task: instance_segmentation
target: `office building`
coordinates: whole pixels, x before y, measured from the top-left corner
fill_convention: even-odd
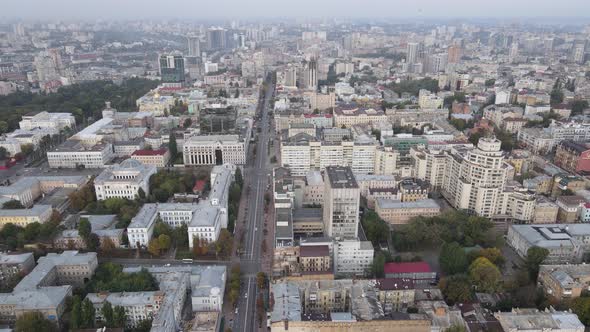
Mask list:
[[[76,251],[66,251],[61,254],[50,253],[38,259],[36,267],[17,284],[12,293],[0,293],[0,322],[12,324],[22,315],[29,312],[39,312],[48,320],[58,323],[66,309],[66,298],[72,295],[73,286],[82,287],[92,276],[98,265],[97,253],[80,253]]]
[[[159,64],[160,74],[162,82],[169,83],[181,83],[185,81],[185,71],[184,58],[179,55],[161,55],[159,59]]]
[[[317,90],[318,86],[318,66],[317,59],[313,58],[308,62],[307,61],[305,72],[305,78],[306,88],[309,90]]]
[[[153,166],[157,168],[163,168],[169,165],[170,161],[170,151],[166,148],[160,148],[162,149],[150,150],[136,150],[131,154],[131,158],[140,162],[145,165]]]
[[[349,239],[351,238],[339,240],[334,243],[334,273],[338,275],[347,275],[362,276],[367,275],[373,263],[374,251],[373,244],[369,241],[361,241],[358,239]]]
[[[590,235],[590,224],[545,224],[543,225],[511,225],[508,230],[506,241],[522,258],[526,257],[528,249],[535,246],[547,249],[549,253],[543,263],[548,264],[580,263],[584,254],[590,250],[590,246],[586,240]]]
[[[375,202],[375,210],[382,219],[392,225],[399,224],[406,224],[413,218],[421,216],[422,217],[433,217],[440,214],[441,209],[437,202],[431,199],[424,199],[406,202],[400,200],[384,198],[378,198]]]
[[[248,146],[248,141],[236,135],[210,135],[206,136],[194,136],[185,141],[183,148],[183,152],[184,164],[189,166],[208,165],[221,165],[225,163],[229,163],[237,165],[244,165],[246,162],[246,154]]]
[[[10,254],[0,253],[0,284],[6,285],[13,280],[13,278],[25,275],[32,271],[35,266],[35,261],[32,253],[14,254]]]
[[[324,180],[325,185],[323,210],[324,228],[325,235],[336,238],[357,238],[358,234],[360,190],[350,167],[329,166],[325,169]]]
[[[103,168],[113,159],[114,155],[112,145],[108,143],[104,144],[98,144],[88,147],[84,146],[80,141],[74,140],[68,140],[53,150],[47,152],[47,157],[50,168]]]
[[[25,227],[29,224],[36,223],[42,224],[48,221],[51,217],[53,209],[51,205],[45,205],[37,204],[30,208],[24,209],[0,209],[0,229],[4,227],[5,225],[10,223],[21,227]]]
[[[368,125],[375,126],[379,124],[386,123],[388,122],[388,118],[382,110],[376,110],[371,108],[367,109],[363,108],[349,108],[339,107],[334,110],[334,127],[340,128],[344,127],[346,128],[350,128],[355,125]]]
[[[74,116],[70,113],[49,113],[44,111],[31,115],[24,115],[19,123],[19,127],[24,130],[31,130],[37,128],[52,129],[58,132],[66,128],[69,128],[73,130],[76,128],[76,121]]]
[[[411,64],[413,64],[417,62],[420,45],[419,43],[413,42],[409,42],[408,44],[407,42],[406,59],[406,63]]]
[[[207,48],[209,51],[214,50],[218,50],[227,48],[227,30],[220,28],[216,27],[212,27],[207,30]]]
[[[95,179],[94,183],[97,200],[105,200],[109,198],[123,198],[131,200],[138,198],[140,195],[140,190],[143,191],[143,196],[146,197],[149,195],[149,183],[151,176],[156,173],[156,166],[150,165],[145,165],[134,159],[127,159],[118,165],[114,165],[106,169]]]

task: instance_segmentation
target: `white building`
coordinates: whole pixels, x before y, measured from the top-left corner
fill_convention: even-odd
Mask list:
[[[39,128],[54,129],[58,132],[66,128],[75,129],[76,127],[76,121],[74,116],[70,113],[49,113],[44,111],[33,115],[24,115],[19,123],[20,128],[26,130],[30,130],[35,128]]]
[[[325,235],[336,238],[358,238],[358,233],[360,190],[353,174],[349,167],[331,167],[326,168],[324,177],[325,188],[324,193],[323,216]]]
[[[334,270],[336,274],[343,274],[350,275],[348,274],[363,276],[370,268],[373,262],[374,253],[374,249],[370,241],[361,241],[358,239],[343,239],[345,240],[336,241],[334,245]]]
[[[74,140],[68,140],[52,151],[47,152],[48,163],[51,168],[75,168],[79,167],[92,168],[102,168],[111,161],[114,155],[112,145],[110,144],[97,144],[90,147],[85,147],[81,142]]]
[[[246,163],[246,155],[248,147],[248,141],[242,138],[237,135],[211,135],[207,136],[194,136],[185,141],[183,148],[184,165],[220,165],[225,163],[229,163],[237,165],[242,165]]]
[[[145,165],[138,161],[133,159],[127,159],[120,164],[107,168],[95,179],[94,183],[97,200],[105,200],[109,198],[124,198],[132,200],[138,197],[140,188],[144,192],[145,196],[149,195],[149,181],[152,175],[156,173],[156,167],[152,165]]]
[[[418,103],[420,108],[423,109],[438,109],[442,107],[443,105],[444,99],[440,97],[439,97],[427,90],[421,89],[419,92],[419,99]]]

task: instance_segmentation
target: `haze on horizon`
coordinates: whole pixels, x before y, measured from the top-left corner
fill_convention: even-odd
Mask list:
[[[310,18],[327,17],[362,18],[411,18],[482,18],[553,17],[574,17],[578,18],[590,16],[590,0],[565,0],[557,2],[549,0],[470,0],[300,0],[295,1],[251,0],[93,0],[10,0],[3,3],[3,12],[0,17],[30,19],[134,19],[157,18],[202,19],[212,18],[262,18],[285,17]]]

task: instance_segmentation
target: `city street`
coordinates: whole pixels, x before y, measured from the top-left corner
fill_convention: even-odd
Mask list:
[[[240,266],[243,277],[240,298],[237,305],[238,311],[234,318],[232,331],[257,331],[256,312],[256,299],[258,294],[256,283],[256,273],[262,270],[261,245],[263,236],[264,212],[264,195],[270,182],[271,168],[268,163],[267,147],[270,128],[268,113],[273,92],[274,85],[268,84],[265,93],[265,100],[261,112],[262,116],[257,125],[261,128],[256,144],[256,154],[254,163],[249,165],[245,171],[245,185],[251,188],[248,195],[246,220],[243,252],[240,261]],[[267,243],[269,251],[273,243]]]

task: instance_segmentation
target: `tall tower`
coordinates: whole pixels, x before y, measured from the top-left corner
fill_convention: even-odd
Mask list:
[[[419,47],[419,43],[411,42],[407,44],[407,53],[406,62],[409,64],[415,64],[418,56]]]
[[[317,60],[315,58],[311,58],[307,65],[307,88],[311,90],[317,90],[318,84],[317,70],[318,68]]]
[[[200,56],[201,53],[200,48],[200,41],[199,37],[193,36],[189,36],[188,38],[187,36],[188,48],[188,56],[192,57],[196,57]]]
[[[324,231],[326,236],[344,239],[345,238],[358,238],[359,208],[360,190],[355,178],[350,167],[332,166],[328,166],[325,170],[324,178],[325,186],[323,211]]]
[[[519,47],[518,42],[513,42],[510,49],[509,56],[509,61],[513,64],[516,60],[518,56],[519,52]]]

